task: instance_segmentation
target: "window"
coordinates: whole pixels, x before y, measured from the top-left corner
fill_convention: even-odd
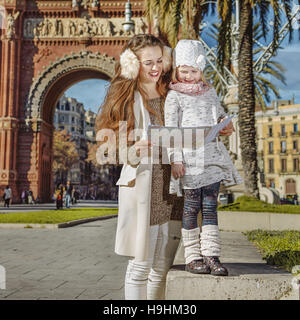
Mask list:
[[[75,118],[73,116],[72,118],[72,123],[76,122],[75,121]]]
[[[294,123],[293,126],[293,132],[296,133],[298,132],[298,123]]]
[[[273,133],[272,126],[270,126],[269,125],[268,130],[269,137],[272,137],[273,135]]]
[[[273,154],[273,142],[269,142],[269,154]]]
[[[285,126],[286,125],[281,125],[281,136],[285,136],[286,135]]]
[[[274,160],[273,159],[269,159],[269,173],[274,173]]]
[[[73,128],[72,126],[72,132],[76,131],[75,130],[74,126]]]
[[[74,106],[72,106],[72,110],[74,113]]]
[[[295,172],[299,171],[299,160],[300,159],[296,158],[294,159],[293,160],[293,171]]]
[[[286,186],[286,194],[290,193],[291,194],[295,194],[296,192],[296,181],[292,179],[288,179],[285,184]]]
[[[296,140],[294,141],[293,142],[293,149],[294,151],[298,151],[298,141]]]
[[[70,106],[69,102],[66,102],[66,109],[64,110],[70,111]]]
[[[286,153],[286,141],[281,141],[281,153]]]
[[[282,172],[286,172],[287,168],[286,166],[287,162],[286,159],[281,159],[281,170]]]

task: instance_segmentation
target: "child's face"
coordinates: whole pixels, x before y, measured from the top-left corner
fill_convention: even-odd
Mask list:
[[[178,78],[179,82],[188,83],[198,83],[201,79],[201,72],[199,69],[189,66],[179,66],[177,69],[177,80]]]

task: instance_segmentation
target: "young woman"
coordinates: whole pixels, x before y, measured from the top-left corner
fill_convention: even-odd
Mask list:
[[[119,185],[119,209],[115,248],[115,253],[130,257],[125,278],[125,299],[164,299],[165,281],[167,273],[172,264],[180,239],[180,234],[183,205],[182,199],[168,193],[171,173],[171,167],[167,164],[158,164],[152,165],[138,161],[147,155],[150,147],[146,132],[149,124],[162,125],[164,112],[163,106],[167,90],[168,79],[171,77],[166,73],[171,66],[171,59],[170,50],[156,37],[147,34],[134,36],[124,49],[120,57],[120,62],[116,67],[115,77],[113,78],[100,115],[98,116],[97,129],[114,129],[118,138],[119,121],[127,121],[127,134],[138,128],[143,132],[142,137],[139,141],[130,143],[128,138],[128,146],[133,145],[128,154],[128,162],[124,164],[117,185]]]

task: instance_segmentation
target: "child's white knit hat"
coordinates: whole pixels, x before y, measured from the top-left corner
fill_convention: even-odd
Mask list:
[[[200,41],[196,40],[188,40],[184,39],[186,40],[179,40],[174,50],[174,54],[173,59],[174,67],[183,66],[183,65],[190,66],[194,67],[203,71],[205,67],[206,63],[206,57],[205,50]]]

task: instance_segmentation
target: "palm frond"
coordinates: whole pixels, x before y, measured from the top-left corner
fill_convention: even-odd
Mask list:
[[[231,48],[231,32],[232,10],[232,2],[228,0],[223,0],[225,1],[218,1],[218,8],[219,16],[221,20],[218,41],[218,65],[220,69],[223,69],[224,62],[226,58],[226,49]]]
[[[268,29],[267,25],[268,23],[269,5],[266,1],[257,1],[257,6],[255,9],[255,13],[259,15],[259,17],[260,25],[259,23],[260,31],[262,32],[262,36],[266,41],[266,37]],[[259,10],[256,10],[257,7]]]

